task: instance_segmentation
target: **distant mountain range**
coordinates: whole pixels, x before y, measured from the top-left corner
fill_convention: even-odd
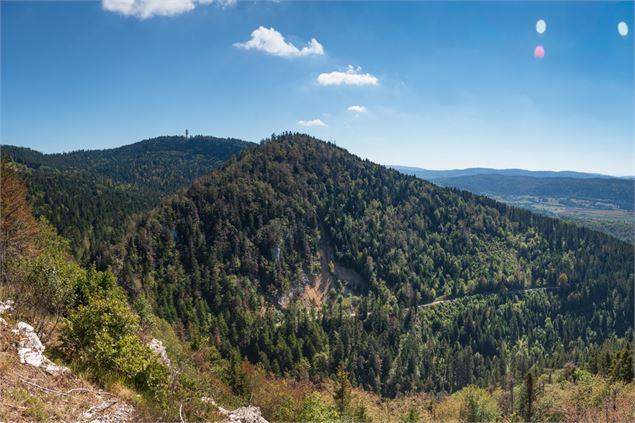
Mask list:
[[[536,171],[512,168],[508,169],[480,168],[481,167],[461,169],[439,170],[432,170],[415,167],[411,167],[395,165],[387,166],[406,174],[414,175],[423,179],[432,180],[443,178],[461,177],[479,175],[489,175],[520,176],[550,178],[565,178],[588,179],[611,179],[615,178],[624,179],[633,179],[635,176],[629,176],[619,177],[595,173],[589,173],[573,171]]]
[[[635,241],[635,214],[635,181],[630,177],[614,177],[606,175],[568,171],[532,171],[520,169],[508,169],[472,168],[460,170],[429,170],[411,167],[391,166],[396,170],[428,180],[441,186],[461,189],[485,196],[536,212],[561,218],[601,231],[631,242]]]

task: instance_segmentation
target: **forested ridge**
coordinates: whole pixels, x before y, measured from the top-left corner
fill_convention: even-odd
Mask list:
[[[532,366],[539,369],[563,366],[567,361],[584,362],[607,340],[632,337],[633,295],[633,246],[606,235],[512,207],[467,192],[443,188],[360,159],[338,147],[303,135],[289,133],[263,141],[260,147],[246,150],[185,190],[172,195],[128,229],[110,263],[138,309],[150,308],[175,325],[194,347],[209,342],[228,358],[237,352],[275,374],[306,372],[315,378],[332,375],[343,365],[355,385],[389,396],[412,391],[454,391],[469,384],[502,384],[514,377],[521,379]],[[326,284],[325,297],[315,307],[306,307],[306,291]],[[430,307],[417,307],[445,297],[466,298]],[[549,287],[554,289],[502,295],[507,292],[532,287]],[[324,263],[331,249],[333,260]]]
[[[194,178],[207,173],[229,158],[252,144],[234,139],[224,139],[202,136],[187,138],[180,136],[163,136],[112,149],[100,150],[82,150],[65,153],[45,154],[26,148],[6,145],[2,146],[2,155],[10,157],[21,166],[19,170],[23,178],[27,182],[29,199],[36,215],[46,217],[64,237],[70,240],[73,254],[85,264],[96,263],[101,268],[106,261],[108,246],[120,237],[128,219],[133,215],[150,209],[158,204],[161,197],[191,183]]]

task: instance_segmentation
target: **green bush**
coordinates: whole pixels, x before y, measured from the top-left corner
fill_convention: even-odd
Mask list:
[[[334,407],[328,405],[318,392],[313,392],[305,398],[301,411],[297,417],[297,421],[302,422],[330,422],[338,420],[338,414]]]
[[[446,398],[435,407],[434,414],[436,419],[442,421],[483,422],[499,421],[501,413],[496,400],[484,389],[472,385],[466,387]]]
[[[71,313],[62,331],[62,348],[68,357],[90,372],[99,383],[106,384],[118,379],[151,396],[154,400],[162,401],[165,397],[168,380],[168,370],[161,364],[157,355],[144,345],[138,334],[140,329],[138,316],[130,309],[124,298],[116,297],[95,297],[90,299],[86,305],[81,305]]]

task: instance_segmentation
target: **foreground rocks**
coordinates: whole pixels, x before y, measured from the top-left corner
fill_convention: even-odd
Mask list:
[[[68,368],[55,364],[44,355],[45,347],[31,325],[20,321],[12,325],[15,321],[12,315],[13,305],[11,301],[0,301],[0,368],[0,422],[62,421],[102,423],[139,421],[137,410],[130,403],[75,376]]]
[[[202,402],[211,404],[217,408],[219,413],[224,416],[223,423],[270,423],[265,419],[263,418],[259,407],[253,406],[240,407],[232,411],[230,411],[220,406],[210,397],[204,397],[200,399]]]
[[[232,411],[226,412],[226,418],[222,421],[225,423],[269,423],[261,415],[260,407],[250,406],[245,407],[240,407]],[[220,410],[222,414],[223,409],[219,407],[219,412]]]
[[[18,355],[21,363],[30,365],[39,368],[52,375],[56,375],[70,370],[65,367],[57,365],[48,359],[44,354],[45,348],[32,326],[24,322],[19,322],[12,331],[18,338]]]

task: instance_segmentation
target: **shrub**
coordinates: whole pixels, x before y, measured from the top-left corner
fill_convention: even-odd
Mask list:
[[[338,414],[332,406],[329,406],[317,391],[306,396],[304,400],[302,408],[297,418],[298,422],[327,422],[336,421],[338,418]]]
[[[435,408],[434,413],[436,419],[443,421],[488,422],[500,420],[500,411],[495,399],[484,389],[474,386],[468,386],[446,398]]]
[[[151,395],[154,400],[162,401],[165,397],[165,392],[168,381],[168,370],[161,364],[157,355],[144,345],[138,334],[139,329],[138,317],[129,307],[124,299],[116,297],[94,297],[71,313],[62,332],[62,350],[82,368],[89,371],[98,382],[105,385],[119,378],[143,392]]]

